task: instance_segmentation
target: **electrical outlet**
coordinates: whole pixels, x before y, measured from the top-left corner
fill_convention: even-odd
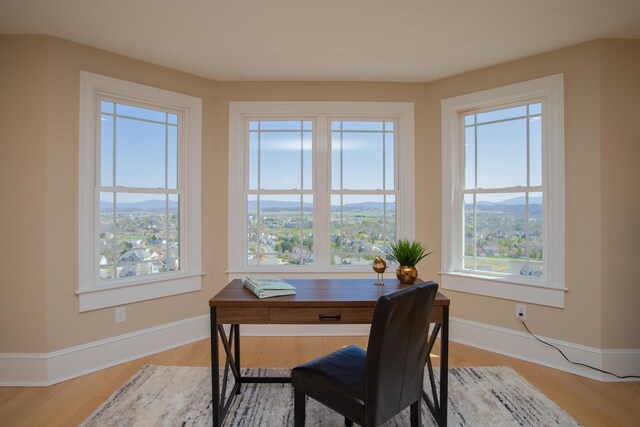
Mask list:
[[[521,320],[527,320],[527,306],[524,304],[516,304],[516,317]]]
[[[120,307],[116,307],[115,310],[115,322],[117,323],[121,323],[126,321],[126,310],[124,306]]]

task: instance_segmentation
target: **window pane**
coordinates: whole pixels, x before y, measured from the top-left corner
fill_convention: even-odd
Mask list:
[[[264,120],[260,122],[260,130],[264,131],[267,130],[295,130],[299,131],[302,130],[302,121],[280,121],[282,120],[274,121]]]
[[[475,127],[469,127],[465,129],[464,135],[465,135],[464,145],[465,153],[464,151],[465,159],[465,188],[476,188],[475,177],[475,148]]]
[[[530,186],[538,186],[542,185],[542,121],[541,117],[534,117],[529,119],[529,130],[530,168]]]
[[[303,184],[302,188],[309,190],[313,188],[313,172],[312,141],[312,131],[304,131],[303,134],[303,150],[302,154],[303,158]]]
[[[526,118],[516,120],[477,126],[477,184],[479,188],[500,188],[526,185],[526,164],[527,160],[526,145]]]
[[[249,163],[248,167],[249,173],[249,189],[255,190],[259,188],[258,178],[259,176],[258,169],[259,171],[259,133],[251,131],[249,134],[249,157],[248,161]]]
[[[390,131],[394,131],[395,125],[393,121],[388,121],[390,122],[385,122],[384,129],[384,130],[388,132]]]
[[[385,210],[384,195],[343,195],[341,200],[338,195],[332,195],[331,204],[332,264],[337,265],[370,265],[376,255],[384,255],[387,243],[386,238],[388,225],[385,220]]]
[[[116,239],[118,256],[116,260],[116,269],[118,278],[137,276],[159,273],[166,270],[159,267],[158,263],[162,264],[162,260],[166,255],[168,221],[167,212],[167,196],[162,194],[116,193]],[[168,205],[175,207],[178,202],[172,201]]]
[[[109,192],[102,192],[100,195],[99,236],[99,250],[100,280],[107,280],[113,279],[115,275],[115,261],[119,255],[117,245],[114,214],[114,194]]]
[[[167,115],[165,112],[139,107],[123,104],[116,104],[116,114],[125,116],[130,117],[161,122],[167,122]]]
[[[330,195],[330,229],[331,251],[331,265],[338,265],[342,264],[342,259],[344,251],[343,246],[344,248],[346,242],[342,233],[342,195]]]
[[[529,105],[529,114],[532,115],[537,114],[541,114],[542,110],[542,106],[541,103],[535,103]]]
[[[167,152],[168,156],[167,163],[168,168],[167,181],[167,188],[173,189],[177,189],[178,181],[178,128],[173,126],[168,126]]]
[[[385,133],[385,154],[384,152],[385,160],[385,170],[384,170],[385,188],[387,190],[391,190],[395,189],[395,162],[394,139],[394,134],[389,132]]]
[[[114,104],[113,102],[105,101],[101,101],[101,112],[103,113],[114,114]]]
[[[300,133],[271,132],[260,132],[260,189],[298,189],[302,188],[301,165],[302,143]]]
[[[464,258],[464,268],[475,268],[475,244],[476,234],[475,230],[476,229],[474,196],[470,194],[465,194],[464,197],[463,211],[464,225]]]
[[[173,125],[177,125],[178,121],[178,116],[175,114],[168,114],[168,123]]]
[[[464,117],[464,125],[466,126],[475,124],[475,114],[471,114]]]
[[[101,147],[100,152],[100,162],[101,184],[103,186],[113,186],[113,145],[114,141],[113,134],[113,128],[114,120],[113,116],[105,115],[103,114],[101,118],[100,127],[100,143]]]
[[[332,181],[331,188],[335,190],[342,189],[342,173],[341,175],[342,167],[342,154],[341,133],[337,132],[332,132],[331,137],[331,183]]]
[[[521,274],[533,277],[542,277],[544,272],[543,259],[543,196],[541,192],[534,192],[528,194],[529,200],[529,218],[528,241],[528,254],[529,262],[527,266],[521,270]]]
[[[518,106],[510,108],[502,109],[493,111],[481,113],[477,113],[477,123],[484,123],[492,121],[508,119],[518,117],[522,117],[526,115],[526,106]]]
[[[377,121],[342,121],[342,129],[345,131],[383,131],[383,122]]]
[[[169,271],[175,271],[179,270],[180,249],[180,223],[179,196],[174,194],[167,195],[168,203],[168,211],[166,233],[166,241],[167,241],[164,264],[164,270]],[[159,258],[162,254],[158,252]]]
[[[303,203],[303,214],[301,228],[302,251],[301,254],[301,264],[309,265],[314,263],[313,252],[313,243],[314,239],[313,232],[313,195],[302,195]]]
[[[247,261],[249,265],[257,265],[260,252],[259,245],[260,237],[260,231],[257,211],[258,213],[258,196],[254,195],[249,195],[247,199]]]
[[[386,198],[386,223],[385,228],[386,232],[384,246],[386,252],[388,253],[389,243],[396,240],[396,197],[392,195],[388,195]]]
[[[156,188],[165,188],[165,159],[166,125],[122,118],[116,118],[116,184],[120,186],[131,187]]]
[[[342,152],[342,174],[343,188],[352,190],[371,189],[383,189],[383,148],[382,133],[361,133],[351,132],[349,133],[343,133]]]

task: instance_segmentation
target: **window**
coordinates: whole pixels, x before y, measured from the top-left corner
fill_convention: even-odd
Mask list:
[[[564,279],[563,130],[562,76],[553,76],[519,84],[449,99],[442,101],[443,129],[443,288],[555,306],[564,306]]]
[[[396,235],[413,237],[413,105],[409,103],[231,102],[230,109],[229,268],[231,274],[257,271],[321,273],[335,271],[370,272],[370,264],[376,255],[385,257],[389,242],[396,240]]]
[[[109,306],[192,291],[200,289],[200,202],[199,163],[201,124],[201,99],[88,73],[81,72],[80,239],[80,311],[86,311]]]

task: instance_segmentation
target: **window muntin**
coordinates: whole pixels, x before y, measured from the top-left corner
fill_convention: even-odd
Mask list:
[[[181,189],[179,177],[180,116],[172,111],[162,111],[109,98],[99,98],[101,112],[97,125],[99,136],[99,146],[96,151],[100,185],[96,187],[99,197],[99,223],[97,240],[99,247],[99,282],[107,285],[120,279],[180,271],[180,205]]]
[[[463,113],[461,122],[463,127],[461,142],[463,146],[463,187],[459,190],[463,213],[463,247],[461,267],[463,271],[476,272],[493,275],[522,276],[534,279],[545,279],[544,266],[544,217],[543,213],[544,189],[542,185],[543,168],[542,159],[542,102],[537,100],[529,103]]]

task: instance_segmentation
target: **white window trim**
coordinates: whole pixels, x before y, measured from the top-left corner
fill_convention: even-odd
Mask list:
[[[201,179],[202,100],[195,97],[87,72],[80,71],[80,133],[79,156],[79,209],[78,213],[79,229],[79,285],[76,293],[79,297],[79,311],[81,312],[200,290],[201,284]],[[96,124],[96,100],[98,96],[109,96],[137,103],[144,103],[181,111],[183,115],[183,153],[181,178],[185,180],[181,212],[182,232],[184,245],[181,249],[181,268],[179,272],[150,276],[122,279],[106,286],[99,283],[97,271],[99,258],[96,249],[99,201],[95,190],[97,165],[96,152],[97,129]]]
[[[248,175],[246,169],[247,157],[245,118],[302,117],[315,117],[319,116],[347,118],[393,117],[398,120],[398,133],[399,137],[397,166],[399,195],[396,204],[398,219],[396,233],[397,238],[414,238],[415,230],[415,175],[414,152],[414,104],[410,102],[343,102],[285,101],[281,102],[261,101],[229,102],[229,135],[228,250],[228,271],[229,275],[258,272],[284,274],[293,274],[299,277],[345,274],[361,275],[366,272],[370,277],[372,269],[368,266],[320,266],[316,265],[288,267],[274,266],[247,266],[246,261],[246,243],[242,236],[246,236],[246,204],[243,199],[245,180]],[[319,137],[313,140],[316,146],[329,143],[322,136],[327,135],[327,130],[319,128],[314,130]],[[314,212],[314,222],[317,232],[328,234],[328,224],[320,223]],[[317,183],[317,170],[319,166],[326,166],[325,175],[330,178],[330,165],[319,165],[314,161],[313,180]],[[325,207],[319,205],[318,210],[326,211]]]
[[[563,75],[559,74],[533,80],[442,100],[441,105],[442,155],[442,249],[441,284],[444,289],[564,308],[565,280],[564,276],[565,264],[564,149],[564,120]],[[459,240],[462,224],[460,200],[456,200],[456,185],[462,185],[463,163],[460,143],[462,112],[527,101],[532,99],[544,99],[545,111],[546,142],[543,148],[543,165],[546,169],[546,178],[543,184],[547,189],[543,209],[545,228],[544,241],[549,243],[545,256],[546,283],[514,276],[500,277],[462,272],[457,262],[460,247],[452,242]]]

